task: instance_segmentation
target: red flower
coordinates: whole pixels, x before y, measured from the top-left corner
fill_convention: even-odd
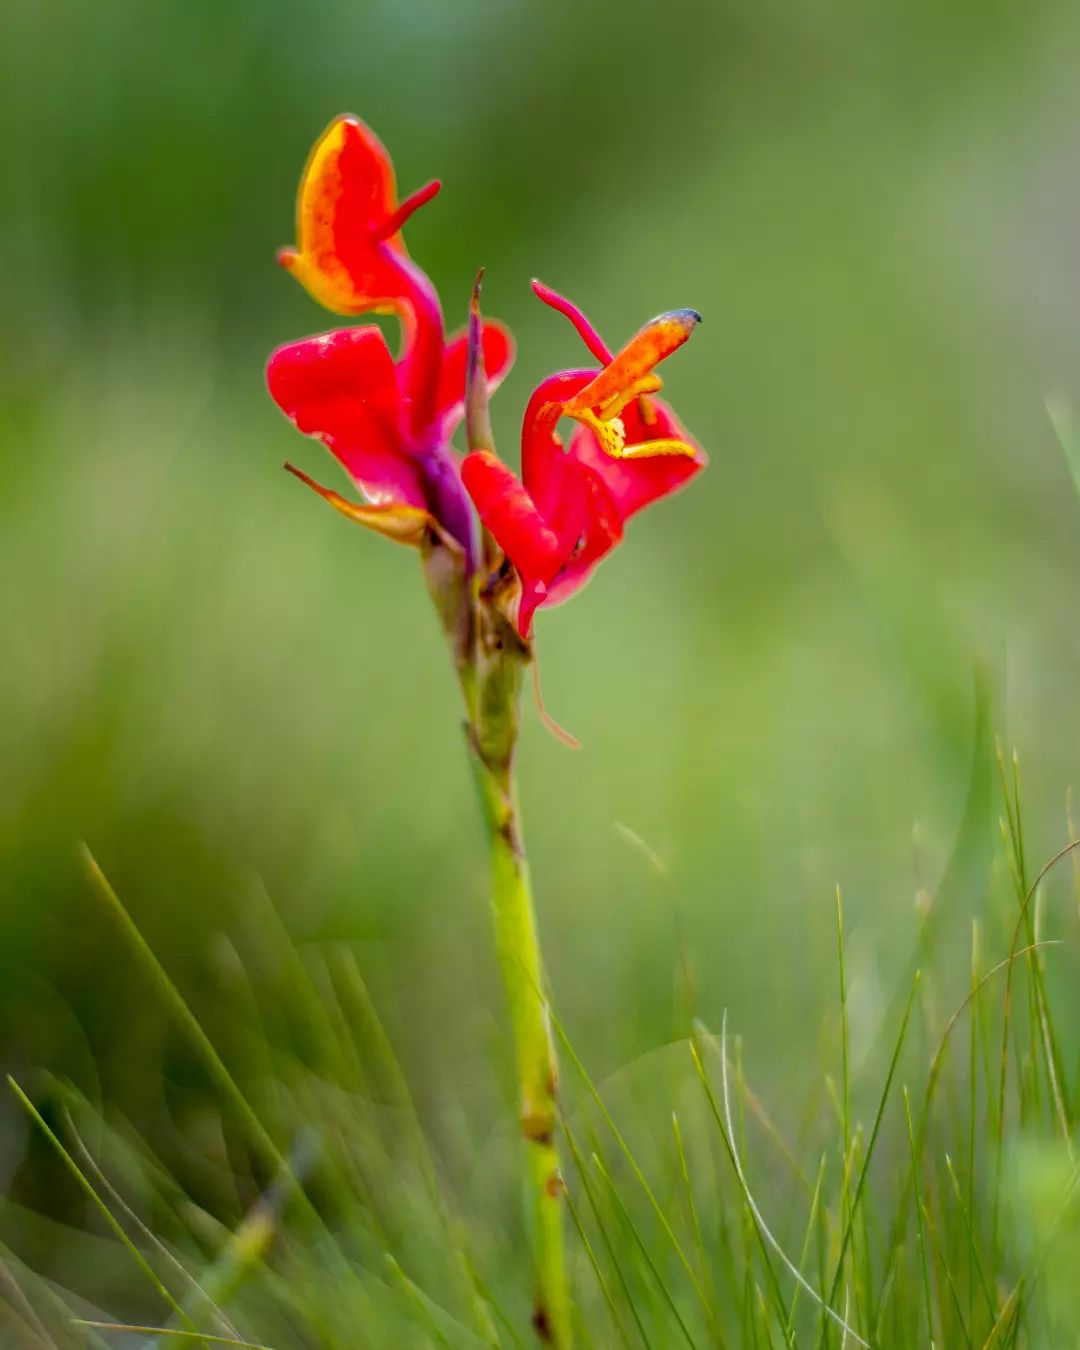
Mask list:
[[[535,608],[564,601],[587,581],[598,562],[621,540],[625,521],[644,506],[680,488],[707,464],[706,457],[666,404],[652,396],[662,387],[654,368],[686,341],[701,316],[691,310],[675,311],[652,320],[614,357],[578,308],[537,281],[533,289],[540,298],[569,317],[590,351],[604,364],[602,370],[568,370],[549,377],[535,391],[526,410],[522,432],[522,469],[520,481],[491,451],[479,450],[465,457],[461,477],[481,519],[514,568],[522,585],[514,622],[521,637],[528,637]],[[556,428],[565,415],[579,422],[565,451]]]
[[[340,117],[322,135],[307,163],[298,195],[298,249],[282,250],[278,259],[326,307],[345,314],[392,311],[401,317],[404,335],[402,355],[395,362],[378,327],[344,328],[283,346],[270,359],[267,375],[271,395],[300,431],[323,440],[367,500],[354,502],[292,470],[347,516],[400,541],[419,544],[430,530],[461,548],[470,567],[473,553],[471,513],[449,442],[463,414],[467,338],[463,335],[445,343],[439,299],[428,277],[408,257],[399,230],[409,216],[438,192],[439,183],[430,184],[397,206],[392,163],[375,135],[354,117]],[[493,387],[506,374],[514,355],[509,331],[490,321],[483,333],[484,357]]]
[[[565,599],[584,584],[597,564],[621,539],[625,523],[636,511],[681,487],[705,465],[705,454],[656,395],[662,386],[655,367],[687,340],[700,316],[688,309],[654,318],[614,357],[579,309],[537,282],[536,295],[570,319],[601,369],[566,370],[547,378],[534,392],[524,415],[520,480],[498,459],[482,436],[460,466],[449,444],[464,411],[468,349],[465,334],[446,342],[439,299],[428,277],[408,256],[400,232],[407,219],[440,190],[435,181],[398,204],[391,160],[374,134],[354,117],[339,117],[316,143],[301,180],[297,214],[298,247],[281,251],[279,259],[323,305],[340,313],[392,312],[403,322],[402,352],[395,360],[376,326],[341,329],[280,347],[269,360],[269,392],[299,430],[322,440],[348,473],[363,500],[350,499],[292,470],[345,515],[396,540],[417,545],[435,537],[461,553],[467,575],[476,562],[472,505],[513,568],[507,575],[516,600],[505,605],[522,638],[527,638],[536,608]],[[496,387],[514,359],[511,337],[497,322],[480,325],[478,309],[471,322],[483,338],[470,389]],[[565,416],[579,423],[564,449],[557,427]]]

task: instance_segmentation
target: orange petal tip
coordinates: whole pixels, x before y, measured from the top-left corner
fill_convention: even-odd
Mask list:
[[[431,529],[435,529],[441,534],[429,513],[419,508],[405,505],[371,505],[352,501],[318,483],[303,471],[286,461],[283,468],[314,491],[347,518],[391,540],[413,547],[420,547]]]

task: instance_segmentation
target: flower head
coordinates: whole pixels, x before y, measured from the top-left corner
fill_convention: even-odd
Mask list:
[[[672,311],[649,322],[614,356],[579,309],[537,281],[533,289],[543,301],[568,316],[592,354],[603,363],[600,370],[567,370],[548,377],[534,392],[523,418],[520,479],[490,451],[480,449],[465,458],[461,477],[483,523],[507,557],[521,586],[515,601],[515,624],[520,635],[527,638],[536,608],[567,599],[586,582],[599,561],[621,540],[625,521],[641,508],[683,486],[708,462],[701,448],[688,436],[669,407],[654,396],[662,386],[655,367],[686,341],[701,317],[693,310]],[[557,428],[565,416],[579,423],[565,449]]]
[[[423,547],[429,584],[444,615],[452,608],[468,611],[452,620],[463,645],[473,627],[475,595],[463,588],[478,564],[473,508],[486,530],[485,561],[491,561],[490,540],[502,553],[498,586],[486,592],[526,640],[537,608],[563,601],[585,583],[598,563],[622,538],[626,521],[644,506],[680,488],[706,464],[705,454],[658,395],[663,385],[656,368],[687,340],[701,317],[687,308],[653,318],[614,355],[578,307],[537,281],[532,286],[539,299],[568,317],[599,367],[560,371],[541,382],[528,402],[522,426],[520,479],[495,455],[486,418],[486,393],[497,386],[513,361],[513,340],[500,324],[480,319],[477,289],[468,332],[446,341],[439,299],[429,278],[408,256],[401,232],[409,217],[440,190],[434,181],[398,203],[392,162],[376,136],[355,117],[342,116],[323,133],[308,159],[297,197],[297,247],[280,251],[280,262],[326,307],[340,314],[392,313],[402,321],[402,349],[395,358],[378,326],[341,328],[282,346],[270,358],[267,375],[271,396],[302,433],[321,439],[348,474],[360,497],[349,498],[292,471],[346,516],[390,538]],[[450,444],[469,398],[471,450],[460,464]],[[565,446],[558,430],[564,418],[576,423]]]
[[[379,328],[372,325],[340,329],[288,344],[273,353],[266,372],[271,396],[302,433],[322,439],[363,496],[358,502],[296,474],[349,517],[396,540],[417,545],[432,537],[461,550],[468,569],[473,557],[473,521],[450,442],[464,412],[466,335],[445,341],[440,301],[427,275],[409,259],[399,230],[414,210],[434,196],[439,184],[430,184],[398,206],[391,161],[375,135],[354,117],[340,117],[324,132],[308,160],[298,194],[298,248],[282,250],[278,258],[322,304],[340,313],[393,312],[402,319],[403,351],[395,361]],[[484,357],[494,387],[505,374],[513,360],[513,342],[504,326],[489,321],[483,331]]]

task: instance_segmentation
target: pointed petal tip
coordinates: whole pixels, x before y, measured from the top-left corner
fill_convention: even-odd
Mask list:
[[[432,529],[445,541],[445,534],[427,511],[421,508],[397,503],[374,505],[351,501],[332,489],[324,487],[290,462],[285,462],[285,469],[315,492],[348,519],[392,540],[410,546],[419,547]]]
[[[289,461],[285,460],[282,466],[286,471],[306,485],[317,491],[321,491],[320,487],[314,481],[309,475]]]
[[[660,314],[652,323],[669,322],[678,324],[685,328],[690,333],[697,324],[702,323],[702,314],[694,308],[682,308]]]
[[[412,216],[422,207],[435,198],[442,189],[442,180],[432,180],[405,199],[385,220],[379,222],[372,228],[371,237],[377,242],[383,241],[398,233]]]

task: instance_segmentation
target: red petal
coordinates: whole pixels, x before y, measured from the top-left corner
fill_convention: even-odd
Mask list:
[[[585,585],[600,561],[621,541],[623,532],[622,523],[616,503],[605,485],[596,474],[580,465],[582,481],[587,485],[588,497],[586,512],[587,519],[581,537],[580,545],[549,586],[546,604],[551,605],[561,604]]]
[[[545,511],[546,504],[544,476],[555,452],[562,453],[557,433],[558,424],[563,414],[563,404],[596,376],[596,370],[576,370],[559,372],[542,381],[531,396],[523,418],[521,441],[522,479]]]
[[[618,512],[605,486],[596,475],[552,445],[540,476],[547,512],[542,514],[536,501],[509,468],[488,451],[478,451],[464,457],[461,476],[483,522],[516,569],[523,586],[516,622],[519,633],[527,638],[535,610],[542,605],[560,602],[582,586],[600,559],[621,539],[622,528]]]
[[[603,483],[586,467],[555,449],[549,468],[549,485],[555,505],[549,523],[559,541],[557,571],[548,570],[538,580],[523,574],[523,590],[518,616],[518,632],[527,637],[535,609],[561,604],[586,583],[601,560],[622,538],[622,523],[615,504]]]
[[[467,348],[467,334],[456,335],[447,343],[444,353],[438,396],[439,413],[443,419],[444,433],[448,438],[453,435],[464,414],[465,383]],[[512,366],[515,354],[515,346],[508,328],[497,321],[485,320],[483,326],[483,358],[490,392],[494,392]]]
[[[393,166],[385,149],[373,132],[355,117],[345,116],[337,118],[315,144],[302,176],[297,205],[297,249],[283,250],[278,258],[322,304],[338,313],[352,314],[379,308],[400,308],[411,282],[397,260],[406,254],[400,233],[395,230],[397,205]]]
[[[395,367],[381,332],[372,326],[339,330],[283,346],[272,355],[267,370],[269,393],[302,433],[315,436],[324,442],[372,503],[426,505],[415,465],[402,453],[399,426],[399,403]]]
[[[571,439],[568,452],[571,458],[591,468],[604,483],[616,505],[623,521],[652,502],[679,490],[707,465],[707,457],[683,428],[670,408],[661,400],[652,397],[647,400],[652,419],[648,421],[643,417],[639,403],[630,404],[622,413],[627,447],[652,440],[669,439],[683,440],[697,449],[695,457],[664,455],[639,459],[616,459],[605,453],[594,433],[587,427],[579,427]]]
[[[276,402],[304,434],[337,437],[354,433],[358,418],[378,417],[385,422],[392,435],[397,435],[398,391],[394,363],[381,331],[373,325],[331,331],[284,345],[271,354],[267,374],[270,391]]]
[[[490,451],[477,451],[465,456],[461,466],[462,481],[474,504],[482,522],[517,569],[524,582],[539,580],[545,582],[557,570],[560,563],[560,542],[554,531],[548,527],[529,494],[513,472]]]
[[[345,114],[335,122],[322,139],[306,169],[304,177],[313,190],[320,189],[326,194],[320,205],[330,208],[328,214],[307,221],[298,216],[298,225],[302,228],[308,223],[313,231],[327,230],[337,253],[347,252],[364,235],[374,234],[396,209],[396,192],[394,170],[389,154],[375,133],[357,118]]]

